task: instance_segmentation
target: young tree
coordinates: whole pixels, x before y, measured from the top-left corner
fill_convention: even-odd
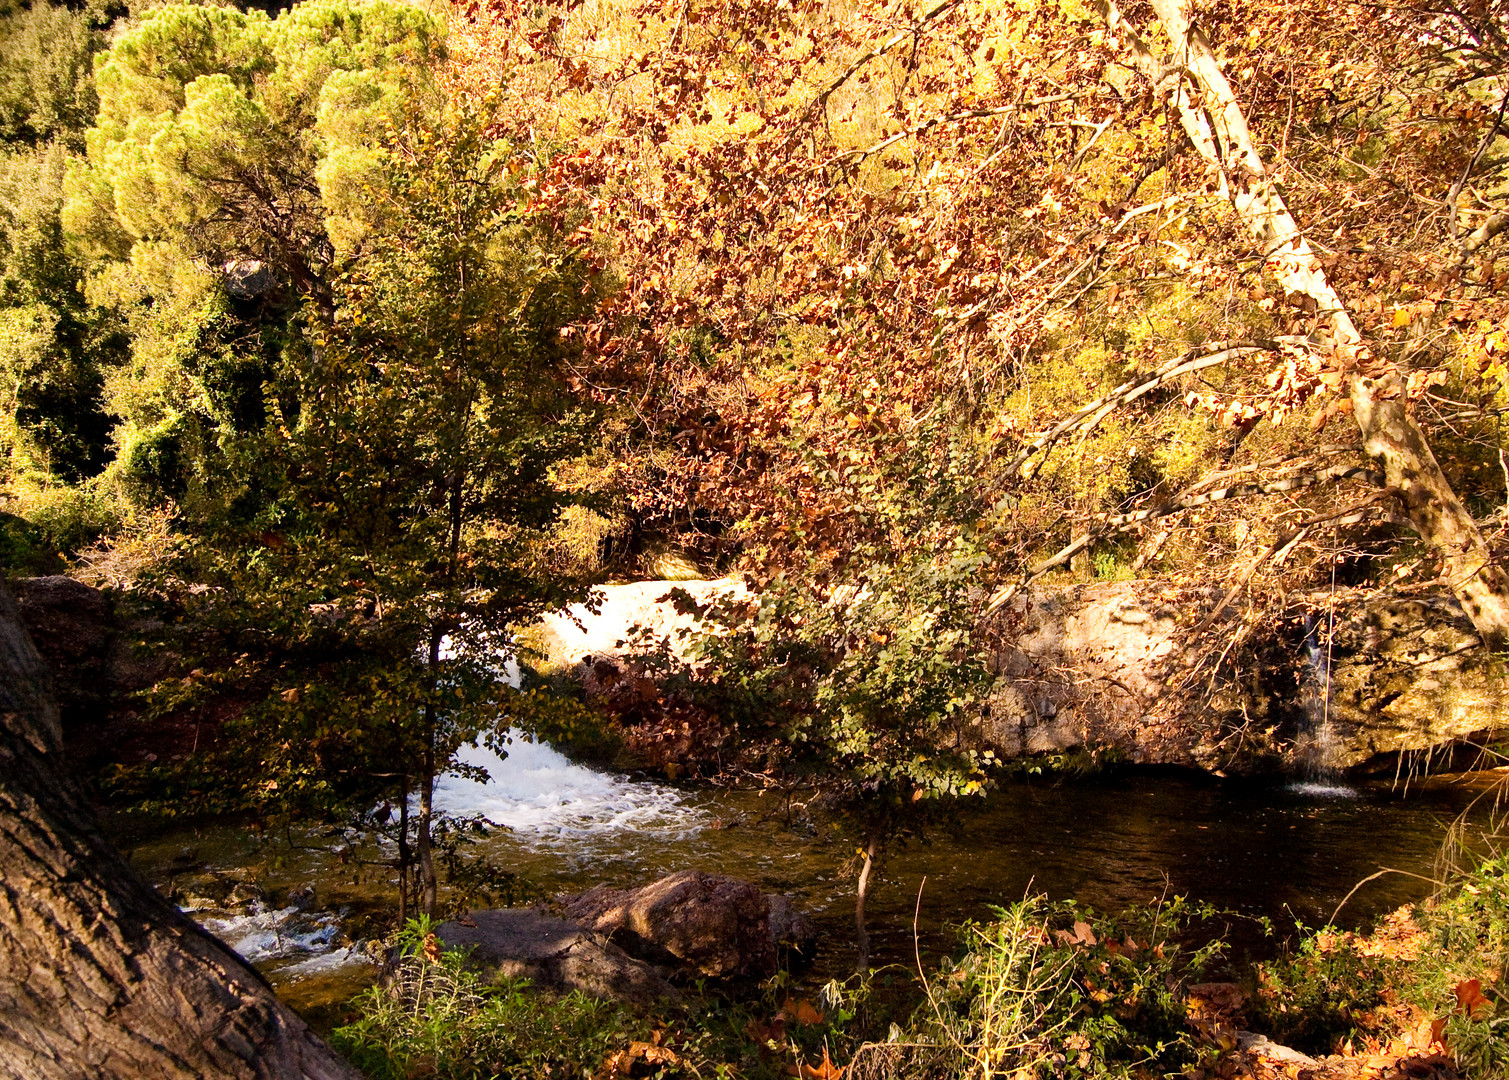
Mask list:
[[[947,816],[961,799],[986,793],[996,757],[975,745],[971,733],[995,680],[979,619],[983,597],[974,585],[984,556],[978,548],[962,540],[940,555],[924,544],[898,550],[878,545],[855,555],[856,572],[838,589],[824,590],[799,574],[775,578],[756,599],[716,602],[698,613],[720,629],[700,639],[693,663],[694,691],[738,726],[747,746],[766,745],[766,779],[780,785],[804,788],[843,823],[858,846],[855,915],[858,974],[867,974],[871,955],[865,908],[885,849],[906,828],[922,828]]]
[[[243,482],[203,533],[186,541],[177,576],[215,588],[186,603],[221,632],[214,651],[241,660],[214,679],[269,679],[277,695],[244,729],[245,795],[255,804],[293,816],[365,812],[384,800],[396,810],[397,865],[406,909],[411,869],[418,907],[431,915],[437,903],[433,787],[463,741],[503,730],[528,704],[506,684],[503,669],[515,625],[586,595],[586,582],[563,579],[542,557],[545,536],[571,498],[553,480],[556,465],[581,452],[591,424],[561,381],[573,348],[561,332],[578,315],[590,291],[582,267],[546,224],[522,209],[521,159],[511,144],[489,137],[490,104],[461,96],[388,128],[353,130],[331,150],[331,167],[360,156],[363,198],[349,207],[343,225],[360,250],[334,285],[335,318],[312,332],[308,349],[286,353],[277,383],[289,396],[269,403],[270,422],[235,448]]]

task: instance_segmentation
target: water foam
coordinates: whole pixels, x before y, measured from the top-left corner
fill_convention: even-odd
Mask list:
[[[1360,793],[1358,789],[1347,785],[1320,781],[1297,781],[1285,786],[1288,792],[1309,797],[1324,798],[1339,798],[1350,799],[1359,797]]]
[[[437,809],[456,816],[480,816],[510,829],[524,842],[550,846],[555,841],[577,841],[586,837],[650,831],[666,836],[687,836],[701,830],[703,813],[684,804],[679,793],[664,785],[616,776],[574,763],[548,744],[526,741],[518,731],[512,731],[506,759],[484,746],[463,746],[456,757],[460,763],[485,769],[490,779],[485,783],[451,773],[437,779],[434,798]]]
[[[338,916],[330,912],[306,913],[295,907],[276,909],[257,903],[248,914],[204,919],[203,926],[252,964],[330,952],[340,932]]]

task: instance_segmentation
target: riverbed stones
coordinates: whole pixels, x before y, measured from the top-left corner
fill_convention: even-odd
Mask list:
[[[785,896],[765,893],[751,882],[687,869],[637,889],[615,889],[602,885],[565,901],[566,917],[608,936],[631,954],[652,959],[675,960],[705,976],[721,978],[764,978],[775,973],[786,951],[809,957],[817,937],[815,927]]]
[[[592,996],[642,1006],[664,999],[675,999],[679,994],[655,967],[626,953],[602,935],[571,921],[533,909],[503,909],[474,912],[462,919],[443,923],[436,932],[447,948],[469,950],[469,958],[483,969],[487,977],[529,979],[536,987],[562,993],[575,990]]]

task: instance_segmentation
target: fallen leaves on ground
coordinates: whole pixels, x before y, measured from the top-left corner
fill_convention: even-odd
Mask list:
[[[801,1080],[841,1080],[846,1068],[834,1065],[831,1061],[827,1048],[825,1046],[822,1062],[815,1067],[800,1062],[788,1069],[791,1075],[797,1076]]]

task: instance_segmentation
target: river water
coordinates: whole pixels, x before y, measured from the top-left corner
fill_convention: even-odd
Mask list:
[[[1106,911],[1182,894],[1284,928],[1325,921],[1356,883],[1384,867],[1396,870],[1360,888],[1337,920],[1352,927],[1426,894],[1446,825],[1484,792],[1485,780],[1418,785],[1272,784],[1220,781],[1186,773],[1133,772],[1073,782],[1012,782],[962,812],[955,827],[907,838],[889,853],[869,911],[877,962],[913,962],[913,911],[925,955],[950,948],[953,926],[1036,891]],[[477,849],[520,873],[545,896],[598,884],[633,885],[685,868],[742,876],[796,897],[825,933],[817,974],[843,973],[852,962],[853,842],[775,794],[701,789],[615,776],[571,762],[549,747],[520,740],[503,761],[486,748],[468,748],[463,757],[490,772],[488,784],[450,776],[437,787],[437,804],[455,814],[481,814],[499,826]],[[123,837],[136,864],[161,885],[179,888],[199,919],[261,967],[295,1001],[340,994],[370,975],[359,942],[363,914],[392,898],[386,871],[343,864],[306,835],[304,850],[221,823]],[[249,904],[191,899],[197,884],[215,877],[255,882],[265,899]],[[287,900],[288,889],[313,886],[315,902]],[[1484,798],[1473,812],[1486,817],[1491,800]]]

